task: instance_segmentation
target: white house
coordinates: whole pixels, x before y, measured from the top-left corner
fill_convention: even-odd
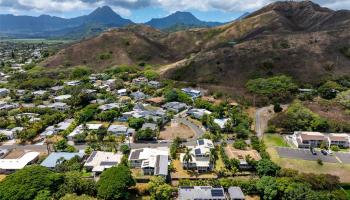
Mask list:
[[[209,115],[213,112],[211,112],[205,109],[192,109],[188,111],[187,114],[191,115],[193,118],[200,119],[205,115]]]
[[[178,192],[178,200],[226,200],[226,196],[223,188],[222,187],[202,186],[190,186],[192,187],[182,186],[184,187],[179,187]]]
[[[210,161],[210,150],[214,148],[214,145],[212,141],[207,139],[201,139],[196,141],[196,146],[188,146],[188,148],[192,150],[191,151],[192,161],[188,162],[184,161],[185,153],[181,153],[180,156],[180,161],[182,162],[183,168],[188,169],[196,170],[199,172],[204,172],[211,171],[213,166],[211,162]]]
[[[117,89],[117,94],[120,96],[127,96],[127,89],[119,89],[118,91]]]
[[[151,148],[133,149],[130,154],[128,159],[132,168],[141,168],[144,175],[157,175],[166,176],[168,175],[169,155],[169,149],[166,147],[160,147],[156,148]]]
[[[120,104],[118,103],[111,103],[109,104],[105,104],[98,107],[98,109],[102,110],[103,111],[109,110],[116,109],[120,108]]]
[[[123,154],[119,153],[106,152],[102,151],[93,151],[92,153],[86,161],[84,165],[84,167],[88,170],[92,171],[95,177],[101,173],[106,169],[110,168],[119,164],[120,163],[123,156]]]
[[[201,91],[190,88],[184,88],[180,90],[182,91],[193,98],[194,99],[200,97],[202,95],[201,92]]]
[[[81,82],[77,80],[73,81],[69,81],[64,83],[68,86],[77,86],[81,84]]]
[[[67,94],[69,95],[63,95],[55,97],[54,100],[56,102],[63,102],[68,100],[73,96],[71,95]]]
[[[160,82],[156,81],[149,81],[148,85],[153,88],[156,88],[157,89],[161,87],[162,85]]]
[[[214,123],[218,125],[221,129],[224,129],[229,119],[227,118],[223,118],[225,119],[214,119]]]
[[[118,135],[126,135],[126,136],[134,133],[135,131],[136,130],[126,127],[128,126],[120,125],[112,125],[106,130],[110,133]]]
[[[26,165],[34,163],[39,157],[40,152],[26,152],[22,157],[15,159],[0,159],[0,173],[4,173],[6,174],[11,173],[17,170],[24,168]]]
[[[67,136],[68,140],[72,141],[74,140],[74,136],[78,135],[79,134],[83,133],[84,129],[83,124],[82,124],[78,126]],[[97,130],[102,127],[102,124],[86,124],[87,129],[90,130]]]

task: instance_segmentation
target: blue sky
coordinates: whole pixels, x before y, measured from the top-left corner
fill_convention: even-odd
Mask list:
[[[234,19],[246,12],[251,12],[277,0],[0,0],[0,13],[3,14],[28,15],[37,16],[43,14],[58,16],[68,18],[74,17],[90,13],[95,9],[100,6],[106,5],[111,6],[113,10],[122,16],[130,19],[136,22],[144,22],[154,18],[164,17],[176,11],[190,11],[201,20],[212,21],[226,22]],[[328,7],[336,10],[341,9],[350,9],[350,0],[315,0],[314,2],[326,7]]]

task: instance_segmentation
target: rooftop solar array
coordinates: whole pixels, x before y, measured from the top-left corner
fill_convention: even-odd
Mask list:
[[[223,197],[224,195],[224,193],[222,189],[212,189],[211,192],[212,196],[215,197]]]
[[[204,140],[198,140],[198,145],[204,145]]]
[[[97,151],[93,151],[92,154],[91,154],[86,162],[91,162],[93,160],[97,153]]]
[[[196,149],[195,150],[195,154],[197,155],[201,154],[201,150],[198,148]]]
[[[144,149],[138,149],[140,150],[136,150],[132,152],[130,158],[131,160],[138,159],[140,154],[143,150]]]

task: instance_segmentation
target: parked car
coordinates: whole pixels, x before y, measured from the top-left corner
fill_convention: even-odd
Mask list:
[[[322,149],[321,152],[323,155],[328,155],[328,152],[326,150]]]

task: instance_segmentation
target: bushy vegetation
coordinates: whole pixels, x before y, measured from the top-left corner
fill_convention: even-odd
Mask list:
[[[276,126],[277,127],[284,128],[285,130],[293,132],[294,131],[301,131],[299,130],[308,131],[321,131],[323,132],[328,130],[329,126],[328,122],[327,121],[304,106],[302,104],[300,101],[296,100],[290,105],[286,111],[286,112],[278,114],[274,119],[272,119],[270,123]]]
[[[297,88],[297,86],[291,78],[287,76],[281,75],[283,76],[277,76],[269,78],[261,78],[250,80],[247,82],[246,86],[249,91],[255,94],[274,100],[283,100],[289,98]]]

